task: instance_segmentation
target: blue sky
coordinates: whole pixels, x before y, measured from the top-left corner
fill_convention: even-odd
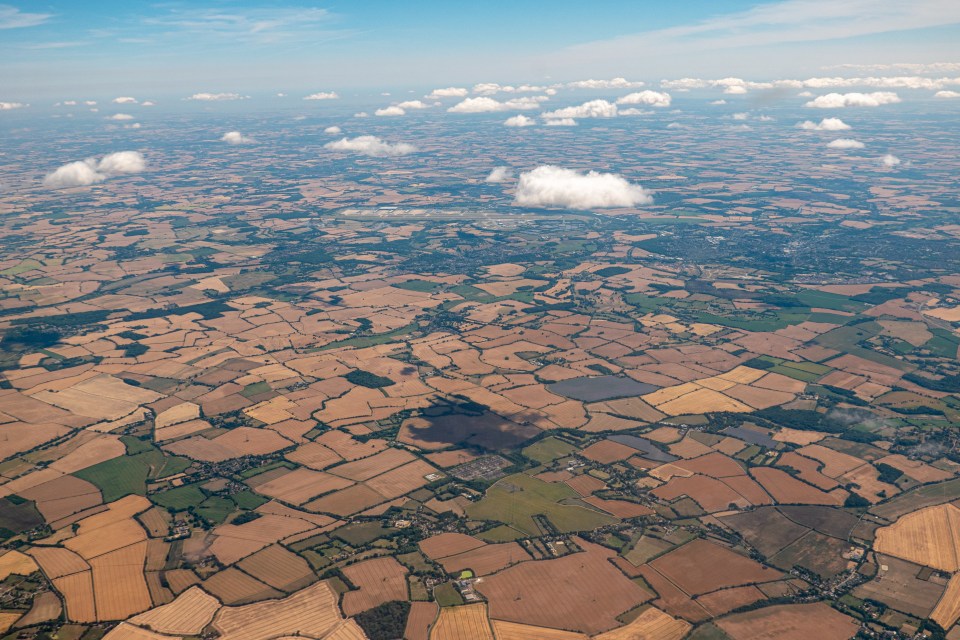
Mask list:
[[[767,79],[837,73],[823,68],[843,64],[960,61],[960,2],[953,0],[779,0],[770,2],[685,0],[681,2],[555,0],[551,2],[491,0],[476,3],[424,0],[333,0],[323,3],[225,1],[221,2],[18,1],[0,2],[0,101],[148,92],[158,96],[210,91],[255,92],[417,88],[488,81],[517,83],[619,76],[650,80],[691,75]]]

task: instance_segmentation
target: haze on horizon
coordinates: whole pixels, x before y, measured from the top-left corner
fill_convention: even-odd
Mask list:
[[[480,8],[427,0],[399,3],[376,0],[362,3],[232,2],[161,3],[107,1],[84,5],[56,0],[46,3],[0,4],[0,53],[6,61],[0,70],[0,102],[27,103],[149,91],[154,96],[176,96],[292,92],[420,89],[487,82],[544,84],[620,76],[655,83],[664,78],[694,77],[763,80],[817,76],[957,76],[956,53],[960,4],[946,0],[919,0],[907,3],[890,0],[779,0],[763,2],[736,0],[720,4],[697,0],[676,5],[646,1],[585,4],[566,0],[552,3],[547,10],[538,2],[487,2]]]

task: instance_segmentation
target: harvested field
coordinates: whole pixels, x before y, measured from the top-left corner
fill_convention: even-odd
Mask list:
[[[665,576],[689,595],[697,595],[728,587],[779,580],[783,575],[729,549],[705,540],[697,539],[651,562],[650,566]]]
[[[89,561],[96,600],[97,616],[99,620],[123,620],[134,614],[147,610],[153,605],[143,572],[146,558],[147,542],[143,541],[99,556]]]
[[[439,608],[435,602],[412,602],[407,621],[404,637],[405,640],[428,640],[430,630],[438,616]]]
[[[52,580],[54,586],[64,598],[67,619],[73,622],[90,623],[97,621],[93,585],[90,571],[85,571]]]
[[[877,552],[892,555],[922,565],[949,572],[956,572],[960,567],[960,509],[950,503],[927,508],[902,516],[894,525],[877,529],[874,547]]]
[[[950,580],[947,587],[932,613],[930,614],[930,618],[945,629],[950,629],[960,617],[960,574],[955,574]]]
[[[688,477],[675,477],[665,484],[650,491],[653,495],[664,500],[671,501],[681,496],[687,496],[697,502],[706,512],[711,513],[730,510],[732,504],[737,508],[742,508],[750,505],[749,501],[720,480],[700,475],[695,475]]]
[[[752,511],[724,516],[718,516],[719,520],[739,533],[747,543],[758,550],[766,557],[770,557],[795,541],[809,531],[807,527],[797,524],[786,517],[773,507],[763,507]]]
[[[628,624],[620,628],[595,636],[595,640],[679,640],[685,636],[692,626],[688,623],[673,617],[654,607],[650,607],[641,613],[638,617]]]
[[[358,590],[345,593],[342,602],[342,608],[345,616],[353,616],[384,603],[397,600],[407,600],[408,592],[406,577],[408,570],[391,556],[362,561],[345,567],[342,571],[352,584],[358,587]]]
[[[806,482],[824,491],[829,491],[839,486],[838,481],[819,472],[822,463],[811,458],[799,455],[793,452],[787,452],[780,457],[776,462],[776,466],[781,467],[786,467],[797,471],[797,477]]]
[[[532,625],[574,630],[590,634],[608,630],[619,625],[615,617],[650,599],[653,595],[627,578],[608,561],[615,553],[603,547],[577,540],[584,551],[557,559],[523,562],[486,578],[476,587],[488,599],[492,618]],[[576,582],[569,579],[570,575],[577,575]],[[543,585],[552,585],[548,590]]]
[[[907,513],[930,506],[937,505],[960,499],[960,477],[944,482],[920,487],[897,496],[891,500],[875,506],[870,509],[871,513],[892,522]]]
[[[83,558],[68,549],[57,547],[36,547],[27,551],[38,563],[47,577],[51,579],[55,579],[87,570],[89,566]]]
[[[950,473],[929,465],[917,460],[912,460],[901,455],[897,454],[887,456],[877,460],[877,463],[883,463],[893,467],[901,471],[907,476],[921,483],[941,482],[950,479],[954,475]]]
[[[424,476],[437,472],[433,466],[422,460],[418,459],[414,461],[377,476],[367,481],[366,486],[388,499],[396,498],[411,492],[430,483]]]
[[[292,504],[300,505],[318,496],[353,485],[352,481],[324,472],[301,468],[289,472],[256,487],[255,492]]]
[[[822,640],[848,640],[858,633],[859,627],[853,619],[822,603],[779,605],[738,614],[717,621],[714,623],[735,640],[808,640],[813,637]]]
[[[315,442],[329,448],[342,458],[349,461],[367,457],[382,451],[387,448],[386,441],[374,439],[363,442],[358,441],[343,431],[332,430],[325,432],[316,438]]]
[[[820,472],[831,478],[836,478],[845,474],[865,464],[864,460],[817,444],[813,444],[798,449],[797,453],[820,462],[824,465]]]
[[[186,590],[192,586],[200,584],[200,579],[192,570],[186,569],[176,569],[163,572],[164,576],[171,590],[175,594],[179,594]]]
[[[368,480],[385,472],[415,460],[415,456],[404,449],[390,448],[369,457],[339,465],[329,470],[332,474],[358,482]]]
[[[289,593],[303,588],[316,580],[316,576],[306,561],[299,556],[278,545],[272,545],[244,559],[237,564],[238,568],[270,586]]]
[[[838,506],[844,503],[847,493],[840,489],[828,494],[791,476],[782,470],[766,467],[751,468],[751,474],[774,499],[778,504],[808,504]]]
[[[238,427],[209,440],[200,436],[196,436],[164,445],[164,449],[172,453],[196,460],[208,462],[219,462],[245,456],[266,455],[292,446],[292,442],[284,438],[274,431],[267,429],[257,429],[249,427]]]
[[[677,461],[673,465],[696,474],[700,474],[719,479],[734,476],[745,476],[746,472],[741,464],[729,457],[718,452],[713,452],[697,458]]]
[[[16,612],[0,612],[0,633],[5,633],[20,619],[22,612],[18,611]]]
[[[859,521],[857,516],[847,511],[837,508],[821,506],[783,505],[777,509],[791,520],[803,526],[808,527],[827,535],[841,539],[846,540]]]
[[[526,625],[504,621],[492,620],[491,623],[496,640],[587,640],[587,636],[579,633]]]
[[[483,604],[472,604],[463,606],[442,608],[438,619],[430,635],[430,640],[494,640],[490,624],[487,618],[487,607]]]
[[[229,567],[207,579],[201,584],[202,588],[216,597],[225,604],[232,605],[237,605],[281,597],[283,594],[267,585],[253,578],[233,567]]]
[[[879,471],[873,466],[868,463],[852,471],[845,474],[839,478],[840,482],[846,486],[852,484],[857,486],[854,491],[874,504],[886,498],[900,493],[900,489],[894,485],[879,481]]]
[[[0,460],[4,460],[17,454],[29,451],[40,445],[65,435],[71,430],[67,427],[56,424],[48,424],[13,422],[0,425]]]
[[[50,591],[46,591],[36,595],[32,603],[30,610],[17,621],[17,627],[23,628],[58,619],[62,611],[62,606],[60,600],[54,592]]]
[[[815,531],[811,531],[769,558],[769,563],[786,571],[790,570],[795,566],[799,566],[819,575],[822,579],[829,579],[846,569],[848,562],[841,555],[851,547],[846,541],[824,535]]]
[[[160,538],[164,537],[168,534],[170,517],[166,511],[157,507],[155,507],[138,515],[137,518],[148,533],[151,538]]]
[[[494,573],[514,564],[531,559],[530,555],[516,542],[510,542],[501,544],[491,544],[453,556],[446,557],[440,562],[449,574],[456,574],[465,569],[471,569],[478,577]]]
[[[93,484],[75,477],[67,475],[23,491],[19,495],[24,498],[36,501],[36,506],[47,522],[51,523],[89,508],[102,504],[101,491]]]
[[[26,576],[40,569],[33,558],[25,554],[15,550],[9,550],[0,555],[0,583],[11,575],[17,575]]]
[[[581,454],[588,459],[605,464],[624,460],[636,454],[636,449],[610,440],[602,440],[587,447],[581,451]]]
[[[765,594],[753,585],[718,590],[698,597],[697,602],[713,616],[719,616],[735,609],[768,598]]]
[[[384,497],[364,484],[357,484],[327,495],[307,503],[302,507],[308,511],[328,513],[340,516],[346,516],[354,514],[386,501]]]
[[[484,546],[485,543],[477,539],[467,535],[458,533],[442,533],[430,537],[423,540],[419,543],[419,547],[426,556],[432,559],[437,559],[455,555],[462,553]]]
[[[774,440],[802,446],[812,444],[821,440],[830,435],[823,432],[803,430],[798,430],[785,427],[781,427],[773,436]]]
[[[877,561],[880,566],[876,578],[857,587],[851,592],[855,597],[872,599],[884,603],[892,609],[922,618],[928,617],[946,590],[944,585],[918,578],[921,571],[921,566],[897,558],[878,554]]]
[[[672,548],[675,545],[659,538],[648,535],[643,535],[634,543],[632,547],[623,557],[635,566],[639,566],[664,553]]]
[[[171,603],[155,608],[131,618],[127,622],[136,625],[149,628],[160,633],[179,636],[198,635],[210,622],[221,606],[219,601],[198,587],[192,587],[182,593]]]
[[[210,547],[210,551],[223,563],[228,565],[269,545],[294,535],[314,529],[314,525],[306,520],[267,513],[259,518],[239,525],[227,524],[217,527],[213,532],[216,537]]]
[[[322,638],[342,621],[337,605],[337,596],[327,582],[319,582],[284,599],[236,607],[225,607],[216,615],[213,625],[221,634],[222,640],[264,640],[281,636],[298,635],[317,638]]]
[[[321,444],[314,442],[310,442],[299,446],[299,447],[285,456],[287,460],[315,470],[322,470],[340,461],[344,459],[331,449]]]
[[[149,630],[123,622],[117,626],[103,637],[107,640],[167,640],[167,637]]]

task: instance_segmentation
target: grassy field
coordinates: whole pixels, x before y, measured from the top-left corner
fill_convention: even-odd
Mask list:
[[[197,507],[206,500],[206,495],[195,485],[188,485],[153,494],[150,497],[152,502],[160,506],[177,511],[185,510],[190,507]]]
[[[517,474],[503,479],[490,488],[483,499],[467,507],[467,513],[472,518],[502,522],[532,536],[547,534],[534,520],[534,516],[545,516],[560,532],[571,532],[588,530],[617,522],[614,518],[582,507],[560,504],[561,501],[575,499],[580,496],[564,484],[549,484],[523,474]]]
[[[395,530],[383,527],[379,521],[361,522],[347,525],[336,530],[331,533],[332,536],[338,538],[355,547],[367,544]]]
[[[464,602],[462,598],[455,588],[452,583],[445,583],[434,589],[434,596],[439,606],[454,606],[464,604]]]
[[[523,455],[541,464],[545,464],[566,456],[577,450],[576,447],[566,442],[554,437],[548,437],[533,444],[527,447],[522,450]]]
[[[150,446],[147,450],[137,454],[118,457],[76,472],[72,475],[91,482],[101,490],[105,502],[111,502],[129,494],[146,495],[146,482],[148,478],[161,478],[181,472],[188,468],[191,463],[186,459],[164,455],[161,451]]]
[[[218,524],[223,523],[236,508],[235,504],[229,499],[218,496],[212,496],[199,505],[197,509],[197,513],[213,523]]]
[[[924,486],[912,491],[906,492],[888,501],[875,506],[870,509],[870,513],[877,515],[892,522],[904,514],[926,507],[945,503],[960,498],[960,478]]]

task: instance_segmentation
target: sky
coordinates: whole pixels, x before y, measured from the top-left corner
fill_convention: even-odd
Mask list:
[[[332,0],[320,3],[223,1],[153,2],[102,0],[95,2],[21,0],[5,4],[0,2],[0,102],[27,102],[112,94],[191,95],[199,92],[274,93],[280,91],[373,91],[467,85],[480,82],[545,83],[617,76],[650,81],[691,76],[721,78],[731,76],[762,80],[884,71],[885,64],[960,62],[960,2],[954,0],[777,0],[765,2],[739,0],[573,1],[488,0],[476,3],[429,0]]]

